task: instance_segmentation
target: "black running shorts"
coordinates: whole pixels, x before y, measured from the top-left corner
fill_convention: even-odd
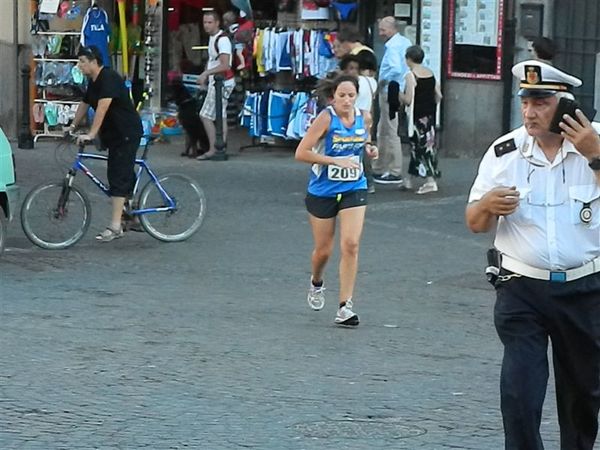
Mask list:
[[[308,193],[305,199],[305,202],[307,210],[310,214],[318,218],[332,218],[336,216],[340,210],[355,207],[367,205],[367,190],[357,190],[339,194],[335,197],[319,197]]]

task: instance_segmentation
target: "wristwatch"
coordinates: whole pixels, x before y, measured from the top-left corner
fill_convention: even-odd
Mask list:
[[[600,169],[600,157],[596,157],[592,159],[588,164],[591,169],[595,171],[599,171]]]

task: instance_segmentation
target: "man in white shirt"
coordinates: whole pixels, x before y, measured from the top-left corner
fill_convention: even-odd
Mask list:
[[[398,30],[396,21],[394,17],[388,16],[379,20],[379,35],[385,42],[385,51],[379,69],[379,100],[380,114],[377,131],[377,138],[380,154],[378,160],[373,160],[372,164],[375,175],[375,182],[382,184],[393,184],[400,185],[404,182],[402,176],[403,166],[402,144],[398,132],[398,118],[395,113],[390,116],[388,100],[388,86],[390,82],[395,81],[400,85],[400,91],[404,91],[405,77],[408,72],[408,68],[406,60],[406,51],[412,44],[409,39],[401,35]]]
[[[594,127],[579,109],[567,115],[559,107],[560,99],[573,99],[572,88],[582,85],[580,80],[538,60],[531,60],[514,65],[512,72],[520,81],[519,94],[524,125],[496,140],[484,156],[470,193],[466,214],[467,227],[474,232],[496,231],[494,246],[488,253],[488,278],[496,287],[494,319],[497,332],[504,347],[500,386],[506,449],[542,450],[543,444],[539,431],[549,372],[547,353],[549,338],[552,343],[558,414],[561,432],[561,449],[593,450],[597,432],[600,403],[600,139]]]
[[[204,29],[209,35],[208,51],[209,57],[206,69],[198,78],[198,83],[202,85],[208,82],[208,90],[200,112],[200,116],[207,133],[210,147],[206,153],[197,157],[198,161],[211,159],[215,152],[216,131],[215,122],[216,117],[215,104],[216,97],[214,75],[221,74],[224,78],[222,93],[223,141],[227,141],[227,124],[226,115],[227,101],[231,94],[235,85],[234,73],[231,68],[232,60],[232,46],[231,41],[225,32],[220,28],[221,20],[219,14],[215,11],[205,11],[203,18]]]

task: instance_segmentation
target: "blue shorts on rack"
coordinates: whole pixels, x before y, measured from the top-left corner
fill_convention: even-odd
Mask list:
[[[293,94],[284,92],[270,91],[268,98],[267,130],[269,134],[280,137],[286,137],[286,132],[292,106],[291,98]]]

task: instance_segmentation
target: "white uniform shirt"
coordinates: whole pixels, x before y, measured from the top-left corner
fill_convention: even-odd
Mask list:
[[[588,167],[588,160],[576,151],[573,145],[566,140],[553,162],[549,162],[533,137],[529,136],[524,126],[496,140],[486,152],[480,164],[478,174],[470,191],[469,202],[480,200],[485,193],[498,186],[515,186],[520,193],[519,206],[513,214],[499,217],[495,241],[495,246],[499,251],[528,265],[547,270],[563,270],[578,267],[600,256],[600,190],[593,171]],[[494,146],[513,139],[517,149],[497,158]],[[588,225],[580,219],[581,209],[589,204],[592,210],[592,219]]]
[[[219,65],[219,54],[229,54],[229,64],[232,65],[232,47],[231,40],[227,37],[219,37],[224,33],[221,29],[217,34],[209,37],[208,50],[209,58],[207,64],[207,69],[211,69]],[[224,86],[235,85],[235,79],[230,79],[228,80],[224,80]],[[209,83],[214,85],[214,75],[209,75]]]

